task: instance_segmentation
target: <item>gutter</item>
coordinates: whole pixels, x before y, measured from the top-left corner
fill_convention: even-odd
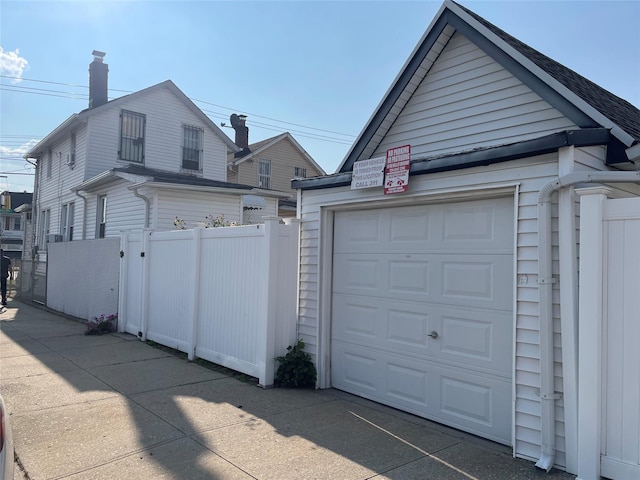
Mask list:
[[[75,195],[82,199],[83,201],[83,217],[82,236],[82,240],[86,240],[86,227],[87,221],[86,223],[87,203],[87,197],[83,195],[78,191],[74,191]]]
[[[138,190],[141,187],[146,185],[142,182],[141,184],[137,184],[130,187],[129,188],[136,197],[142,199],[145,203],[145,213],[144,228],[149,228],[150,218],[150,199],[147,197],[139,193]]]
[[[555,463],[556,446],[555,441],[555,400],[560,398],[560,394],[556,393],[554,388],[553,355],[553,321],[552,302],[553,284],[557,282],[552,275],[552,228],[551,197],[553,193],[563,188],[585,183],[640,183],[640,170],[634,172],[618,171],[576,172],[565,175],[547,183],[540,189],[538,199],[538,243],[539,247],[538,266],[539,299],[540,317],[540,360],[541,364],[540,379],[541,421],[541,455],[535,466],[549,472]]]

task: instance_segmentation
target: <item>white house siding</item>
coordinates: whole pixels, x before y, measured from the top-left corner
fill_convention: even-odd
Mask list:
[[[393,125],[372,157],[383,155],[388,148],[410,144],[413,156],[429,154],[430,155],[461,151],[489,145],[496,145],[536,138],[549,133],[576,128],[576,126],[461,34],[456,32],[452,37]]]
[[[185,124],[204,128],[203,167],[202,177],[214,180],[226,181],[226,160],[227,148],[221,139],[205,126],[201,119],[190,110],[174,95],[169,90],[160,88],[135,96],[120,103],[115,107],[107,108],[93,113],[89,120],[90,137],[88,155],[91,160],[90,168],[86,173],[87,179],[116,166],[125,166],[131,162],[118,161],[118,155],[120,128],[120,110],[127,110],[146,115],[145,134],[145,153],[144,166],[154,169],[179,172],[181,163],[182,127]]]
[[[176,216],[183,220],[187,228],[193,228],[206,221],[205,217],[210,216],[217,217],[223,214],[225,222],[241,222],[242,216],[241,196],[216,193],[191,192],[183,190],[172,190],[167,189],[157,192],[157,198],[152,219],[152,228],[159,229],[175,229],[174,222]]]
[[[380,189],[352,190],[347,187],[303,191],[301,209],[301,250],[299,308],[299,331],[318,365],[326,368],[328,358],[319,358],[323,332],[329,325],[320,325],[321,311],[328,318],[329,304],[324,300],[330,292],[330,279],[319,277],[322,259],[331,258],[331,224],[321,225],[321,209],[353,204],[355,208],[362,208],[361,201],[370,209],[376,201],[387,207],[393,201],[411,198],[412,204],[421,197],[445,201],[457,191],[479,192],[492,186],[517,183],[519,189],[517,211],[516,248],[516,269],[514,279],[516,286],[515,318],[515,405],[514,450],[518,456],[535,460],[540,455],[540,404],[539,400],[540,370],[537,267],[538,248],[537,205],[539,189],[547,182],[558,176],[557,153],[493,165],[490,169],[482,167],[411,177],[408,194],[383,198]],[[556,391],[563,392],[561,342],[559,312],[559,287],[554,288],[554,350]],[[557,464],[565,465],[564,440],[564,414],[562,401],[558,401],[556,411],[557,433]],[[558,275],[557,218],[554,218],[553,274]],[[597,166],[597,149],[578,150],[577,156],[584,159],[594,157],[592,168]],[[327,378],[327,371],[319,371],[320,382]],[[557,217],[557,209],[554,205],[553,216]]]
[[[41,218],[40,212],[44,210],[50,210],[49,234],[60,234],[60,217],[62,205],[75,201],[75,215],[74,224],[75,232],[79,232],[76,228],[81,225],[82,209],[81,200],[69,189],[82,180],[82,171],[81,160],[77,160],[72,169],[67,163],[67,156],[70,152],[70,136],[66,136],[51,149],[52,153],[51,175],[48,177],[48,156],[47,152],[38,162],[38,168],[39,172],[38,183],[39,190],[36,199],[37,204],[34,209],[36,211],[37,233],[41,232],[39,228]],[[76,134],[76,151],[82,155],[84,150],[85,128],[80,128]],[[75,233],[76,238],[79,238],[79,233]]]
[[[96,209],[99,195],[107,195],[107,212],[105,237],[119,236],[122,231],[138,230],[142,228],[144,224],[144,219],[145,205],[143,200],[134,196],[132,192],[128,189],[129,183],[122,181],[116,184],[112,184],[103,191],[93,194],[85,194],[87,198],[86,229],[86,239],[95,239],[97,234],[97,213]]]

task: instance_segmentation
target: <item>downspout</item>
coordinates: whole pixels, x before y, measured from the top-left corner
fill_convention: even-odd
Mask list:
[[[83,213],[82,234],[82,240],[86,239],[87,207],[87,197],[79,193],[79,191],[74,191],[74,192],[77,196],[83,200]]]
[[[556,281],[552,275],[552,230],[551,197],[554,192],[566,187],[586,183],[640,183],[640,171],[631,172],[623,171],[607,171],[587,172],[583,171],[568,174],[545,184],[540,190],[538,198],[538,236],[539,252],[538,256],[539,272],[538,276],[539,290],[540,325],[540,362],[541,436],[541,455],[535,466],[549,472],[554,465],[556,452],[555,437],[555,400],[560,397],[555,391],[554,385],[553,358],[553,322],[552,301],[553,285]]]
[[[145,202],[145,213],[144,228],[149,228],[150,214],[150,199],[147,197],[139,193],[138,190],[142,185],[134,185],[136,186],[129,187],[135,196],[141,199]]]

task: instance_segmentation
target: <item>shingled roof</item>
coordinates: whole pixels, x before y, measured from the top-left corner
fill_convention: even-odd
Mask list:
[[[455,3],[462,9],[515,49],[600,112],[633,136],[636,140],[640,142],[640,110],[627,101],[606,90],[595,83],[517,39],[460,4]]]
[[[370,158],[408,102],[418,86],[424,79],[445,44],[454,32],[458,31],[475,43],[497,62],[571,121],[580,129],[605,129],[611,133],[607,151],[607,164],[627,162],[630,147],[640,151],[640,110],[627,101],[615,95],[577,73],[520,41],[473,12],[451,0],[445,0],[438,14],[434,19],[340,165],[337,172],[350,172],[355,161]]]

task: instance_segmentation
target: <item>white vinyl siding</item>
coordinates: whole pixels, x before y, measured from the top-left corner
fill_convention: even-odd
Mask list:
[[[224,215],[224,222],[242,222],[242,208],[240,195],[226,195],[214,193],[194,192],[188,192],[181,190],[165,190],[158,193],[155,213],[152,222],[152,227],[158,229],[175,229],[174,220],[176,216],[185,222],[186,228],[193,228],[205,223],[207,216],[217,217]]]
[[[226,181],[227,146],[215,133],[204,125],[199,117],[184,105],[175,95],[165,88],[158,88],[129,97],[115,108],[105,108],[101,111],[97,111],[88,119],[88,128],[90,138],[87,155],[91,160],[85,175],[85,179],[91,178],[111,168],[126,166],[129,162],[118,161],[119,133],[119,114],[121,109],[142,113],[146,115],[144,164],[146,168],[177,172],[181,170],[183,138],[182,125],[191,125],[203,129],[204,133],[202,149],[202,177],[213,180]]]
[[[319,278],[320,251],[327,255],[326,247],[321,246],[320,238],[326,240],[320,226],[321,207],[343,206],[356,202],[384,201],[386,206],[392,200],[417,202],[425,194],[444,202],[455,194],[450,192],[461,190],[482,194],[483,189],[492,185],[512,182],[515,177],[519,182],[516,234],[516,274],[514,280],[519,279],[516,291],[515,370],[515,428],[514,449],[517,455],[525,458],[536,459],[540,451],[539,344],[537,270],[537,198],[539,189],[547,182],[557,176],[557,155],[550,154],[495,165],[489,170],[483,167],[411,177],[408,194],[392,198],[383,198],[378,189],[352,190],[348,187],[303,191],[302,212],[299,317],[299,332],[316,360],[320,339],[318,334],[329,326],[319,326],[319,311],[323,293],[322,287],[329,287],[328,280]],[[559,318],[554,318],[556,391],[562,392],[561,343]],[[557,464],[564,465],[564,439],[560,434],[557,438]],[[563,431],[563,404],[561,400],[556,403],[556,419],[559,433]],[[559,316],[559,288],[554,289],[554,313]],[[557,234],[557,223],[554,219],[554,239]],[[558,273],[557,260],[554,263],[554,274]],[[554,249],[554,258],[557,258],[557,245]],[[368,205],[364,202],[360,208]]]
[[[506,144],[539,137],[551,133],[577,127],[465,37],[456,31],[432,67],[371,157],[383,155],[389,147],[411,144],[413,157],[463,151],[483,146]]]

